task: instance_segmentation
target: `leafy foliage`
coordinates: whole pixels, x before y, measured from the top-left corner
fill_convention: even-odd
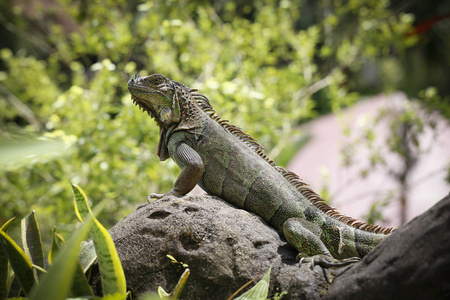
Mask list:
[[[137,111],[132,105],[126,86],[127,80],[137,71],[141,76],[157,72],[183,82],[207,95],[218,112],[260,140],[275,157],[290,143],[294,128],[300,122],[353,103],[358,94],[348,92],[347,75],[360,69],[362,62],[394,52],[399,53],[415,42],[403,39],[414,18],[409,14],[394,15],[388,8],[388,1],[360,0],[344,3],[337,2],[329,7],[288,0],[277,1],[269,0],[243,4],[227,1],[199,2],[195,1],[83,1],[55,0],[51,7],[37,0],[27,4],[17,1],[5,1],[0,4],[0,20],[5,39],[0,52],[0,125],[2,145],[14,143],[19,139],[29,142],[26,159],[11,159],[0,172],[1,212],[0,218],[4,221],[14,214],[22,215],[34,208],[42,217],[43,226],[50,227],[58,223],[63,232],[71,231],[69,181],[87,186],[87,193],[96,199],[106,200],[110,203],[99,218],[109,227],[145,200],[148,193],[169,191],[178,170],[173,162],[160,163],[156,158],[158,130],[148,116]],[[48,158],[34,147],[36,139],[42,140],[57,153]],[[7,153],[15,152],[15,148],[8,148]],[[43,235],[45,240],[50,241],[50,235]]]
[[[48,273],[44,268],[43,250],[41,236],[36,216],[34,212],[23,219],[21,227],[23,250],[6,232],[14,219],[9,220],[0,228],[0,242],[2,257],[0,266],[2,277],[1,283],[2,299],[7,297],[10,293],[11,284],[15,279],[20,283],[21,289],[30,299],[65,299],[69,294],[75,297],[88,297],[94,295],[88,283],[81,265],[77,258],[80,242],[85,239],[90,229],[95,248],[94,252],[99,253],[98,258],[102,277],[103,293],[114,299],[125,299],[127,294],[124,273],[113,242],[110,235],[98,221],[95,216],[101,209],[105,207],[104,202],[98,206],[93,213],[90,209],[87,202],[87,198],[81,188],[73,186],[75,198],[74,204],[76,213],[83,225],[73,234],[67,243],[63,245],[64,241],[53,231],[52,247],[49,253],[49,264]],[[3,276],[8,274],[8,266],[10,262],[14,276]],[[35,269],[45,273],[42,277],[36,276]]]

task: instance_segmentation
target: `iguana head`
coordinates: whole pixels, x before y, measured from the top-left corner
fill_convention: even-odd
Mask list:
[[[198,113],[198,108],[193,94],[196,90],[191,89],[181,83],[174,81],[159,74],[149,75],[151,76],[139,77],[137,74],[129,80],[127,85],[132,97],[131,98],[134,103],[145,111],[156,120],[160,128],[160,139],[157,153],[161,160],[166,160],[169,156],[167,146],[168,139],[172,133],[178,130],[194,130],[201,127],[202,121]]]
[[[128,89],[131,94],[133,102],[154,118],[160,127],[166,129],[180,122],[180,111],[178,99],[175,99],[176,91],[176,83],[160,74],[156,74],[143,77],[139,77],[137,74],[128,81]]]

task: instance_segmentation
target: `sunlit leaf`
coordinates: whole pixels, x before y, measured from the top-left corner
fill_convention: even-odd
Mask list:
[[[90,240],[90,241],[82,243],[81,249],[78,255],[81,264],[84,271],[85,273],[95,261],[97,257],[97,256],[94,245],[92,240]]]

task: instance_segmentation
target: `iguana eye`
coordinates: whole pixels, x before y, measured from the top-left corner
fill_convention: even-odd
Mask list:
[[[157,77],[153,77],[151,80],[151,83],[157,85],[161,83],[162,83],[163,79],[159,76],[155,76]]]

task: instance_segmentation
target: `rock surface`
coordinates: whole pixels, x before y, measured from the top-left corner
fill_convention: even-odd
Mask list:
[[[269,295],[286,291],[285,299],[318,299],[323,297],[327,299],[450,299],[450,197],[445,198],[428,211],[396,231],[363,259],[361,263],[337,271],[338,275],[331,286],[326,282],[323,271],[317,265],[313,271],[306,265],[298,266],[295,261],[296,250],[281,239],[278,233],[260,218],[242,209],[238,209],[217,197],[202,195],[203,196],[166,197],[140,208],[123,219],[110,230],[124,268],[128,289],[136,296],[157,290],[160,285],[167,291],[171,291],[185,269],[179,264],[172,263],[166,255],[170,254],[180,262],[188,264],[191,274],[182,293],[182,299],[225,299],[256,276],[258,281],[272,265]],[[91,283],[96,294],[101,296],[101,281],[94,265]]]
[[[256,276],[259,281],[272,264],[271,279],[271,294],[283,291],[289,292],[283,299],[315,299],[325,292],[328,286],[322,272],[311,271],[306,264],[300,268],[295,262],[296,250],[281,239],[277,232],[257,216],[242,209],[238,209],[217,197],[202,195],[203,196],[167,197],[144,206],[127,216],[110,230],[125,272],[128,290],[133,291],[133,297],[156,290],[160,285],[167,291],[171,291],[184,270],[181,265],[172,263],[166,255],[170,254],[180,262],[187,263],[191,272],[182,294],[182,299],[225,299],[246,283]],[[101,294],[101,284],[98,273],[94,267],[92,285],[96,294]]]

